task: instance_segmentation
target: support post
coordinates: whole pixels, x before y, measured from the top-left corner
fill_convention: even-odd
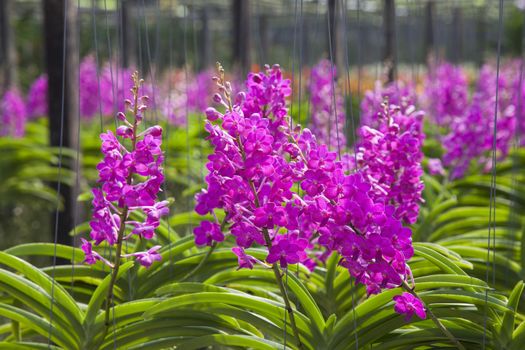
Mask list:
[[[78,120],[77,116],[78,110],[78,58],[76,26],[76,0],[47,0],[43,2],[44,16],[44,26],[45,54],[48,78],[49,132],[50,146],[74,149],[78,148]],[[57,243],[71,245],[72,239],[69,234],[74,224],[74,211],[76,199],[76,189],[62,182],[60,186],[60,192],[63,202],[63,209],[58,215],[58,219],[55,227],[55,214],[53,214],[52,224],[53,228],[52,232],[57,232]],[[61,167],[71,169],[76,169],[74,162],[68,162],[63,158]],[[66,21],[66,34],[64,37],[64,21]]]
[[[0,95],[12,86],[16,86],[18,82],[17,69],[17,60],[16,49],[14,40],[13,25],[12,21],[14,12],[13,11],[13,0],[0,0],[0,60],[4,79],[1,83],[2,90],[0,90]]]
[[[434,0],[428,0],[425,7],[425,58],[427,59],[427,63],[431,61],[431,56],[435,49],[434,36],[434,20],[435,4]]]
[[[135,64],[135,55],[136,57],[134,42],[135,35],[136,31],[132,25],[133,21],[132,17],[133,11],[132,7],[133,5],[133,1],[127,0],[122,0],[120,8],[120,23],[122,34],[122,53],[121,62],[122,66],[126,68]]]
[[[462,28],[462,12],[460,7],[454,7],[452,17],[453,25],[452,23],[453,30],[453,34],[452,41],[453,45],[451,49],[452,53],[452,61],[458,65],[462,59],[463,55],[463,46],[462,33],[463,35]]]
[[[396,42],[395,13],[395,0],[384,0],[384,50],[383,59],[385,64],[387,68],[387,78],[388,82],[392,82],[395,80],[397,72]]]
[[[214,62],[212,57],[213,47],[212,48],[213,43],[209,26],[209,10],[207,6],[202,7],[201,16],[201,60],[203,67],[200,68],[206,68],[213,67]]]
[[[249,23],[250,15],[250,0],[232,0],[233,28],[233,61],[241,70],[243,74],[247,72],[250,67],[250,21]]]

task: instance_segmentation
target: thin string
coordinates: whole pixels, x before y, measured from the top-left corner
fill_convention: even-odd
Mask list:
[[[79,192],[80,184],[79,171],[80,173],[80,150],[81,146],[80,127],[81,123],[80,114],[81,114],[80,109],[80,63],[77,66],[77,81],[78,85],[77,102],[77,145],[75,165],[76,176],[75,181],[75,194]],[[75,257],[77,242],[77,229],[78,213],[79,209],[77,200],[75,200],[74,205],[73,232],[73,246],[71,262],[71,279],[70,288],[72,297],[75,297],[74,285],[75,265]],[[81,23],[80,0],[77,0],[77,39],[79,43],[81,40]],[[78,62],[80,62],[80,46],[78,46]]]
[[[299,73],[298,82],[298,124],[301,125],[301,113],[302,91],[302,81],[303,59],[303,29],[303,0],[300,0],[299,23],[299,70],[298,75]]]
[[[114,117],[115,127],[117,127],[118,123],[116,115],[117,111],[117,102],[115,98],[115,88],[113,71],[112,54],[112,44],[110,35],[109,24],[109,18],[107,6],[107,0],[104,0],[104,11],[105,17],[106,33],[106,37],[108,49],[108,63],[110,75],[111,86],[111,90],[113,98],[113,113]]]
[[[347,4],[347,0],[344,0],[344,9],[342,12],[344,32],[345,63],[346,71],[346,82],[344,91],[345,95],[345,104],[350,98],[350,103],[352,100],[352,93],[350,89],[350,74],[349,61],[348,48],[347,25],[347,12],[348,8]],[[359,348],[359,342],[357,330],[357,322],[355,306],[354,288],[351,289],[352,315],[354,330],[354,336],[355,346],[356,350],[360,349]],[[352,104],[350,104],[350,115],[352,130],[352,138],[353,142],[355,163],[356,169],[358,168],[357,159],[356,141],[355,130],[355,125]],[[346,132],[348,129],[348,120],[345,113],[345,126]],[[350,274],[350,284],[352,277]]]
[[[294,24],[293,41],[292,54],[291,58],[292,62],[291,64],[292,70],[292,86],[295,76],[295,66],[296,44],[297,30],[298,16],[298,12],[297,8],[298,4],[297,0],[294,1],[295,4],[294,7]],[[294,101],[295,93],[294,89],[292,89],[291,104],[290,114],[293,116],[294,105]],[[293,127],[293,117],[292,118],[291,116],[290,121],[290,128],[292,131]]]
[[[169,69],[168,71],[171,75],[173,64],[173,50],[172,46],[173,42],[173,32],[171,23],[173,19],[172,15],[173,13],[173,0],[170,0],[169,5],[169,18],[168,16],[169,23],[168,27],[169,43]],[[168,255],[169,263],[169,267],[170,281],[173,276],[173,264],[172,253],[171,226],[168,218],[168,247],[169,251]],[[168,75],[168,106],[171,106],[172,88],[173,90],[171,76]],[[169,145],[170,125],[169,119],[166,123],[166,129],[164,141]],[[164,161],[165,169],[168,163],[169,155],[169,151],[170,147],[166,147]],[[163,184],[164,199],[167,200],[167,194],[166,181],[164,181]]]
[[[495,273],[496,269],[495,254],[495,231],[496,209],[495,201],[496,189],[496,167],[497,125],[499,97],[499,78],[500,70],[501,48],[501,40],[503,24],[503,0],[499,0],[498,33],[496,76],[495,99],[493,126],[492,160],[491,175],[491,184],[489,198],[489,217],[487,243],[486,272],[486,282],[488,285],[489,279],[491,241],[491,233],[493,242],[492,253],[493,264],[492,267],[492,284],[495,289]],[[486,346],[487,328],[488,314],[487,316],[488,302],[488,290],[485,290],[484,326],[483,340],[482,344],[484,350]]]
[[[344,92],[345,102],[345,111],[346,109],[346,102],[350,100],[350,110],[351,130],[353,145],[353,149],[355,166],[358,171],[357,152],[357,137],[352,102],[352,97],[350,75],[350,67],[348,49],[347,19],[347,0],[344,0],[344,7],[345,9],[342,13],[342,17],[344,29],[344,38],[345,58],[346,76],[346,80]],[[346,118],[346,112],[345,114],[345,135],[348,134],[348,118]],[[349,167],[349,158],[346,163]]]
[[[297,0],[295,0],[294,5],[294,29],[293,36],[292,59],[292,86],[295,76],[295,68],[297,40],[298,14],[298,4]],[[286,349],[287,341],[287,313],[285,310],[283,324],[284,322],[283,333],[283,349]],[[293,114],[294,98],[295,92],[292,88],[291,105],[291,109],[290,126],[290,130],[293,130]],[[288,268],[285,269],[285,282],[284,287],[286,294],[288,289]],[[299,119],[300,117],[300,91],[301,87],[299,82]],[[300,338],[296,340],[300,342]]]
[[[183,38],[184,64],[185,80],[185,92],[186,96],[185,109],[185,118],[186,154],[186,159],[188,170],[187,179],[188,187],[191,187],[190,145],[189,138],[189,107],[188,103],[189,91],[189,82],[188,59],[188,40],[187,36],[188,26],[188,8],[185,4],[184,9],[184,15]],[[191,232],[193,222],[190,209],[191,205],[191,200],[188,195],[186,203],[188,211],[188,223]]]
[[[96,19],[95,0],[92,0],[92,17],[93,37],[95,52],[96,70],[98,89],[97,94],[98,92],[98,101],[100,125],[100,133],[102,133],[104,128],[103,121],[102,113],[101,96],[100,72],[99,69],[99,56],[98,43],[97,32]],[[79,103],[80,105],[80,100]]]
[[[156,106],[153,109],[154,119],[155,117],[155,123],[158,123],[158,119],[156,95],[155,89],[156,85],[155,77],[153,72],[152,65],[152,61],[153,63],[151,52],[149,38],[148,24],[147,17],[145,11],[145,7],[144,0],[142,0],[142,4],[141,9],[143,17],[145,29],[145,40],[147,56],[149,73],[151,82],[152,89],[151,93],[152,93],[153,106]],[[157,19],[157,27],[159,21]],[[158,42],[156,45],[158,46]]]
[[[362,68],[361,45],[362,44],[361,39],[361,27],[360,8],[361,8],[360,4],[360,0],[357,0],[357,64],[358,72],[357,79],[358,77],[357,88],[357,95],[359,102],[361,98],[361,77],[362,71],[361,73]]]
[[[516,113],[518,122],[517,124],[512,147],[513,149],[511,183],[511,188],[515,195],[518,182],[516,178],[516,174],[518,170],[518,162],[516,152],[518,151],[521,141],[521,128],[519,122],[522,117],[523,119],[522,110],[522,92],[523,84],[524,62],[524,55],[523,57],[524,50],[525,26],[522,26],[522,31],[521,44],[519,76],[518,85],[518,89],[516,97],[517,102],[516,109]],[[514,235],[516,230],[515,225],[519,225],[518,202],[513,200],[509,218],[511,229],[511,234]],[[505,282],[508,282],[509,276],[508,274],[504,274]],[[525,15],[525,8],[522,13]]]
[[[319,32],[320,32],[319,27],[322,21],[320,17],[320,2],[317,2],[316,10],[315,25],[315,29],[313,42],[316,43],[318,42],[318,38]],[[310,97],[307,101],[307,110],[306,114],[307,118],[311,118],[311,111],[310,113],[311,105],[311,99]],[[310,80],[308,83],[309,89],[311,89],[311,78],[310,76]]]
[[[336,33],[331,33],[330,16],[327,16],[328,22],[328,34],[329,52],[330,60],[332,93],[332,104],[331,109],[329,114],[328,127],[328,144],[331,145],[331,124],[330,120],[332,116],[335,118],[337,150],[338,155],[338,159],[341,160],[340,136],[339,135],[339,125],[337,111],[336,95],[335,84],[336,77],[334,71],[336,66],[334,63],[332,41],[332,37]],[[337,5],[339,1],[335,0],[334,9],[334,14],[333,18],[334,22],[334,29],[336,30],[336,25]]]
[[[57,196],[56,195],[57,206],[55,212],[55,219],[53,255],[53,266],[51,274],[52,285],[51,286],[51,302],[49,314],[48,344],[48,348],[51,349],[51,337],[53,326],[53,322],[55,297],[54,293],[56,284],[55,277],[57,258],[58,225],[59,221],[59,206],[61,189],[62,175],[63,144],[65,109],[65,88],[66,66],[67,38],[67,16],[68,6],[67,8],[68,1],[64,1],[63,34],[62,70],[61,94],[61,106],[60,129],[59,146],[58,167]]]
[[[113,67],[113,45],[111,39],[109,21],[109,13],[107,5],[107,0],[104,0],[104,12],[106,31],[106,41],[108,49],[108,62],[107,62],[110,74],[111,90],[113,105],[113,116],[115,127],[119,126],[118,125],[118,121],[116,116],[117,112],[117,100],[115,90],[115,83]],[[112,299],[111,307],[113,330],[112,334],[113,336],[113,344],[115,350],[117,348],[116,331],[115,305]],[[111,245],[109,249],[111,259],[113,252]],[[99,90],[99,95],[101,92]]]

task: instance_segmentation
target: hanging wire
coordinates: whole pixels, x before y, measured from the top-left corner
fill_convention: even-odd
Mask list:
[[[99,65],[99,55],[98,42],[97,33],[95,0],[92,0],[92,18],[93,36],[93,40],[95,52],[96,73],[98,88],[98,104],[100,124],[100,132],[102,133],[104,128],[103,121],[102,113],[101,96],[100,72]]]
[[[335,84],[336,77],[334,73],[336,66],[334,62],[332,42],[332,36],[336,35],[335,33],[331,33],[330,15],[327,16],[328,22],[328,34],[329,52],[331,73],[332,97],[332,104],[330,110],[328,124],[328,144],[331,145],[331,124],[330,120],[332,116],[335,118],[337,150],[338,155],[338,159],[341,160],[341,151],[340,144],[339,125],[337,111],[336,95]],[[338,1],[334,0],[334,11],[333,16],[334,26],[334,30],[337,31],[337,23],[336,18]]]
[[[491,179],[489,199],[489,217],[487,243],[486,270],[486,283],[489,284],[490,255],[491,247],[491,235],[492,237],[492,258],[493,262],[492,269],[492,284],[495,289],[495,274],[496,270],[495,251],[495,237],[496,205],[495,201],[496,189],[496,164],[497,128],[499,96],[499,78],[500,70],[501,48],[501,41],[503,26],[503,0],[499,0],[498,30],[497,47],[496,79],[495,96],[494,116],[493,121],[493,135],[491,162],[492,160],[491,175]],[[484,328],[483,339],[482,345],[484,350],[486,347],[488,312],[488,288],[485,292]]]
[[[81,140],[80,127],[81,123],[80,98],[80,64],[77,64],[77,82],[78,86],[77,101],[77,136],[76,134],[77,145],[75,165],[75,188],[73,193],[77,194],[80,187],[80,156]],[[75,257],[77,242],[77,224],[79,212],[78,200],[75,200],[74,205],[73,230],[73,246],[71,262],[71,282],[70,284],[71,294],[74,299],[75,296],[74,286],[75,264]],[[77,0],[77,39],[80,43],[81,35],[81,23],[80,0]],[[80,63],[80,46],[77,46],[78,50],[78,58]]]
[[[318,0],[316,8],[315,24],[315,28],[314,37],[312,42],[317,43],[318,41],[318,36],[320,31],[321,31],[319,27],[320,27],[322,20],[321,21],[320,10],[320,3]],[[310,117],[311,111],[310,113],[311,105],[311,101],[310,97],[307,101],[307,108],[306,115],[307,121]],[[311,82],[310,80],[307,84],[309,90],[309,88],[310,84],[311,86]]]
[[[298,4],[297,0],[294,1],[295,4],[294,7],[294,24],[293,41],[293,45],[291,58],[292,64],[291,62],[292,72],[292,86],[295,77],[295,73],[296,45],[297,30],[298,16]],[[290,128],[292,131],[293,127],[293,118],[294,102],[295,92],[293,88],[292,89],[291,104],[291,108],[290,112],[291,116],[290,121]]]
[[[189,104],[188,106],[189,87],[188,54],[188,40],[187,36],[188,26],[188,6],[184,5],[184,14],[183,37],[184,66],[185,78],[185,92],[186,96],[185,109],[185,123],[186,149],[187,175],[187,181],[188,187],[191,187],[191,172],[189,131]],[[191,199],[188,195],[186,203],[188,212],[189,229],[191,233],[193,222],[191,214]]]
[[[360,15],[361,9],[360,0],[357,0],[357,10],[356,8],[357,14],[357,69],[358,67],[357,76],[358,81],[357,84],[357,96],[359,102],[361,98],[361,88],[362,66],[362,60],[361,53],[362,55],[361,40],[361,19]]]
[[[113,111],[115,126],[119,125],[116,117],[117,109],[117,102],[115,98],[115,88],[113,71],[112,54],[112,45],[109,27],[109,18],[107,6],[107,0],[104,0],[104,12],[105,16],[106,36],[107,43],[108,49],[108,64],[110,75],[111,86],[111,90],[113,98]]]
[[[67,21],[68,1],[64,1],[63,34],[62,71],[61,94],[61,106],[60,127],[59,148],[57,185],[56,189],[57,193],[56,199],[57,205],[55,212],[54,242],[53,249],[53,265],[51,275],[52,282],[51,287],[51,300],[49,314],[48,344],[48,348],[51,348],[51,337],[53,326],[55,295],[55,289],[56,283],[55,278],[57,259],[58,223],[59,225],[59,208],[61,188],[62,176],[63,144],[65,109],[65,90],[66,68],[67,38],[67,29],[68,31]]]
[[[346,79],[344,92],[345,96],[345,111],[347,101],[350,101],[350,106],[349,110],[351,125],[351,132],[353,144],[353,149],[355,165],[356,170],[358,170],[357,153],[357,136],[353,110],[351,86],[350,75],[350,63],[348,50],[348,46],[347,13],[348,9],[347,4],[347,0],[344,0],[344,9],[342,12],[342,17],[344,29],[344,46],[346,74],[345,75]],[[345,135],[349,134],[348,133],[348,119],[345,112]],[[349,166],[349,158],[347,161],[347,166]],[[358,96],[359,99],[359,93]]]
[[[173,50],[172,46],[173,42],[173,32],[171,23],[173,19],[173,0],[169,1],[168,33],[168,37],[169,43],[168,42],[169,52],[169,64],[168,71],[171,75],[173,64]],[[168,231],[168,247],[169,251],[168,255],[169,263],[169,270],[170,280],[172,279],[173,275],[172,243],[171,236],[171,226],[168,218],[168,223],[167,227]],[[165,149],[164,158],[164,166],[166,169],[168,162],[169,156],[169,142],[170,128],[171,124],[170,124],[169,119],[166,123],[166,131],[163,136],[164,140],[168,145]],[[171,106],[172,90],[173,89],[171,76],[168,74],[168,106]],[[167,200],[168,199],[166,181],[163,181],[162,185],[164,194],[164,199]]]
[[[352,131],[351,129],[354,151],[355,167],[359,172],[357,160],[357,151],[356,147],[357,145],[354,116],[352,105],[352,95],[350,83],[350,68],[348,48],[348,42],[347,15],[348,7],[347,0],[344,0],[344,9],[342,9],[342,16],[344,31],[344,46],[346,74],[346,80],[344,92],[345,94],[345,104],[349,99],[350,103],[350,116]],[[359,342],[357,330],[357,322],[355,306],[355,288],[352,288],[351,296],[352,308],[352,314],[354,330],[355,349],[359,350]],[[348,132],[348,119],[345,112],[345,128],[347,134]],[[350,277],[350,285],[352,282],[352,277],[349,273]]]
[[[513,142],[512,172],[511,175],[511,187],[516,195],[516,189],[518,186],[518,180],[515,178],[518,171],[518,159],[517,152],[520,146],[522,129],[519,121],[525,116],[522,113],[523,103],[522,98],[522,94],[524,74],[524,69],[525,61],[524,57],[525,33],[525,24],[522,28],[520,62],[518,86],[518,90],[516,98],[517,102],[516,110],[517,120],[517,124]],[[511,224],[513,235],[515,232],[516,228],[519,224],[519,212],[517,201],[513,201],[509,220]],[[509,276],[509,274],[504,274],[505,280],[507,283]],[[523,18],[525,21],[525,9],[523,9]],[[524,252],[521,253],[523,256]]]

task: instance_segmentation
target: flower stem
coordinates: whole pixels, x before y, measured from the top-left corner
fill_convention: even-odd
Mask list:
[[[429,307],[425,305],[429,316],[436,325],[449,339],[459,350],[466,350],[466,349],[458,340],[444,325],[434,314],[430,309]],[[408,284],[404,279],[401,286],[409,293],[421,300],[421,299],[417,294]]]
[[[278,285],[284,301],[286,310],[289,316],[290,322],[294,335],[297,340],[298,349],[303,349],[303,347],[300,338],[298,329],[295,321],[295,317],[294,312],[289,299],[288,293],[283,282],[282,275],[281,271],[277,263],[273,263],[272,268]],[[263,235],[269,250],[271,247],[272,243],[267,229],[263,229]]]
[[[112,273],[107,295],[105,309],[105,318],[103,335],[102,340],[105,338],[110,326],[110,309],[113,302],[114,294],[113,292],[121,263],[122,248],[126,226],[126,221],[128,218],[129,207],[125,204],[120,215],[120,225],[117,238],[117,243]],[[137,117],[139,112],[138,109],[139,89],[142,81],[139,79],[138,72],[133,73],[134,86],[131,88],[134,100],[133,113],[134,119],[132,131],[133,134],[131,138],[132,146],[131,152],[135,151],[137,136],[137,129],[139,122]],[[131,185],[133,181],[133,174],[131,170],[126,179],[126,184]]]
[[[113,294],[114,285],[115,285],[121,262],[121,258],[123,238],[125,229],[126,226],[124,222],[127,215],[128,209],[124,208],[121,219],[121,225],[118,233],[115,259],[110,282],[107,295],[105,309],[105,333],[109,329],[110,323],[110,310],[113,300],[114,292]]]

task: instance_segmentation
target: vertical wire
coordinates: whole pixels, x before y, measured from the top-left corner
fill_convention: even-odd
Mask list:
[[[188,22],[188,6],[184,4],[184,14],[183,37],[184,66],[185,80],[185,92],[186,96],[185,107],[185,123],[186,149],[187,175],[187,183],[189,189],[191,186],[190,145],[189,138],[189,109],[188,102],[189,82],[188,59],[188,44],[187,40]],[[193,221],[191,214],[191,200],[188,195],[186,202],[188,213],[189,229],[191,233]]]
[[[358,78],[357,87],[357,93],[358,101],[360,101],[361,97],[361,77],[362,71],[361,73],[362,68],[361,45],[361,22],[360,11],[361,7],[360,4],[360,0],[357,0],[357,65],[358,71],[357,80]]]
[[[330,119],[333,113],[335,120],[336,136],[338,159],[341,160],[341,154],[339,132],[339,126],[337,112],[336,94],[335,87],[335,81],[336,77],[334,73],[336,66],[334,63],[332,41],[332,37],[336,33],[331,33],[330,16],[327,16],[328,22],[328,36],[329,50],[331,74],[332,96],[332,104],[331,109],[329,115],[329,119],[328,123],[329,127],[328,132],[328,144],[331,145],[331,126]],[[337,31],[336,25],[337,5],[339,1],[335,0],[334,8],[334,14],[333,18],[334,22],[334,30]]]
[[[493,242],[492,253],[493,264],[492,267],[492,284],[495,289],[495,271],[496,267],[495,256],[495,225],[496,205],[495,201],[496,189],[496,150],[497,124],[499,97],[499,78],[500,70],[501,48],[501,41],[503,22],[503,0],[499,0],[498,31],[496,75],[495,100],[493,124],[492,156],[491,179],[489,199],[489,217],[487,243],[486,272],[486,282],[488,285],[489,279],[490,260],[491,240],[491,233]],[[488,312],[488,290],[485,290],[484,326],[483,339],[482,344],[484,350],[486,347]]]
[[[58,225],[59,221],[59,207],[61,187],[62,177],[63,144],[65,105],[65,87],[66,67],[67,39],[68,20],[67,16],[68,6],[67,7],[68,0],[64,1],[63,32],[62,73],[61,92],[62,92],[61,99],[60,135],[59,140],[58,174],[57,179],[57,198],[56,196],[57,206],[55,212],[55,218],[53,256],[53,266],[51,274],[52,283],[51,288],[51,300],[49,314],[48,344],[48,348],[51,348],[51,337],[53,326],[53,321],[55,297],[55,287],[56,283],[55,278],[57,258]]]
[[[524,71],[524,50],[525,26],[522,26],[522,30],[519,74],[518,87],[516,98],[517,102],[516,107],[516,121],[517,123],[514,135],[513,146],[512,145],[513,150],[511,180],[511,188],[513,191],[513,195],[515,195],[518,184],[516,177],[516,173],[518,169],[517,165],[517,157],[516,153],[520,147],[521,139],[521,131],[520,121],[523,117],[522,112],[521,113],[523,107],[522,102],[523,75]],[[519,225],[518,207],[517,202],[513,200],[509,219],[511,227],[511,234],[514,235],[516,230],[515,225]],[[505,282],[508,282],[508,274],[505,274]],[[525,14],[525,9],[521,11]]]
[[[102,133],[104,128],[103,121],[102,113],[101,96],[100,72],[99,63],[99,57],[98,40],[97,36],[96,15],[95,0],[92,0],[92,19],[93,33],[93,37],[95,52],[96,70],[98,89],[97,93],[98,95],[98,105],[100,124],[100,132]],[[80,105],[80,100],[79,103]]]
[[[348,43],[347,14],[348,9],[347,4],[347,0],[344,0],[343,22],[344,26],[344,39],[346,75],[346,79],[344,92],[345,96],[345,111],[346,109],[346,103],[349,99],[350,103],[350,111],[351,129],[353,145],[353,149],[355,165],[356,169],[358,169],[357,158],[357,138],[356,127],[354,117],[353,106],[352,101],[353,101],[351,88],[350,73],[350,66],[348,50]],[[348,134],[348,118],[346,118],[346,112],[345,114],[345,135]],[[347,160],[347,166],[348,164],[349,160]]]
[[[318,0],[316,8],[315,25],[315,29],[313,42],[316,43],[318,42],[318,35],[320,31],[320,25],[322,21],[320,17],[320,3]],[[307,118],[311,118],[310,112],[311,106],[311,96],[307,101],[307,109],[306,114]],[[311,74],[310,76],[310,80],[307,84],[308,88],[308,90],[311,89]]]
[[[168,28],[169,42],[168,44],[169,48],[169,57],[168,80],[168,106],[171,106],[172,90],[172,81],[171,76],[173,64],[173,56],[172,54],[173,50],[172,46],[173,36],[173,32],[171,23],[173,19],[173,0],[169,0],[169,7]],[[168,247],[169,251],[168,255],[169,263],[169,270],[170,280],[172,279],[173,273],[172,245],[171,234],[171,226],[169,223],[169,217],[167,221],[168,231]],[[170,123],[167,119],[166,126],[165,140],[168,145],[165,149],[164,165],[165,169],[168,163],[169,152],[170,146],[169,148]],[[167,193],[166,180],[163,183],[164,197],[167,201]]]
[[[112,54],[112,45],[110,33],[109,28],[109,22],[107,4],[107,0],[104,0],[104,12],[105,16],[106,36],[107,43],[108,49],[108,62],[110,74],[111,88],[113,99],[113,113],[115,125],[116,127],[118,124],[116,115],[117,103],[115,96],[115,88],[113,71]]]
[[[123,0],[117,0],[118,21],[119,25],[117,26],[118,30],[118,46],[120,50],[120,63],[124,62],[123,56],[127,54],[124,50],[124,33],[122,25],[123,21],[123,13],[125,4]],[[124,89],[125,85],[124,81],[125,77],[126,67],[122,64],[120,74],[117,71],[117,84],[121,83],[119,84],[123,90],[121,95],[118,94],[118,85],[117,86],[117,98],[125,99],[126,90],[125,92]],[[133,300],[134,296],[132,280],[133,276],[130,269],[126,273],[127,277],[128,287],[128,301]],[[129,252],[129,247],[128,240],[124,241],[124,245],[126,252]],[[126,61],[129,62],[129,59]]]
[[[302,94],[302,79],[303,57],[303,20],[303,0],[300,0],[299,23],[299,72],[298,89],[299,87],[298,96],[298,124],[301,125],[301,106],[302,98],[301,100]]]
[[[113,45],[111,39],[109,23],[109,14],[107,4],[107,0],[104,0],[103,4],[104,8],[105,25],[106,37],[106,41],[108,49],[108,64],[110,76],[111,90],[113,105],[113,116],[115,127],[119,126],[118,125],[118,121],[116,116],[118,103],[115,91],[115,83],[113,67]],[[111,308],[113,328],[113,344],[115,350],[117,347],[116,330],[115,307],[115,303],[113,299],[111,303]],[[114,250],[110,245],[110,258]],[[118,76],[116,80],[118,81]],[[99,90],[99,94],[101,93]]]
[[[347,102],[350,98],[350,115],[352,130],[352,140],[354,141],[353,145],[354,149],[355,165],[357,170],[357,158],[356,141],[355,126],[353,110],[352,105],[352,93],[350,87],[350,74],[349,57],[348,50],[347,17],[348,6],[347,5],[347,0],[344,0],[344,9],[342,12],[342,17],[344,29],[344,41],[346,76],[346,80],[344,92],[345,92],[345,107]],[[357,330],[357,321],[356,316],[355,303],[354,288],[352,288],[351,298],[352,306],[352,314],[354,330],[354,337],[356,350],[360,349],[359,348],[359,342]],[[345,128],[347,133],[348,125],[348,120],[345,113]],[[349,273],[350,277],[350,282],[351,284],[352,277]]]
[[[152,89],[151,94],[152,92],[153,107],[154,105],[153,111],[156,124],[158,120],[156,94],[155,88],[156,84],[155,78],[152,67],[152,58],[149,39],[148,23],[147,18],[145,11],[145,7],[144,0],[142,0],[141,9],[143,17],[145,29],[145,40],[147,57],[149,74],[151,82]],[[157,20],[157,26],[159,25]],[[157,45],[158,47],[158,42]]]
[[[293,112],[295,92],[293,88],[293,84],[295,76],[295,59],[296,47],[297,27],[298,15],[297,4],[298,6],[297,0],[294,0],[295,5],[294,6],[294,23],[293,42],[292,53],[291,57],[292,63],[291,62],[292,72],[292,77],[291,81],[292,85],[291,106],[290,112],[291,116],[290,121],[290,129],[293,129]]]
[[[80,85],[79,85],[77,95],[78,100],[77,103],[77,145],[75,167],[76,174],[75,183],[75,194],[79,192],[80,182],[79,174],[80,170],[80,152],[81,144],[80,125],[81,121],[80,116]],[[78,209],[78,202],[75,197],[73,225],[73,246],[71,262],[71,285],[70,283],[71,294],[73,298],[75,297],[74,286],[75,264],[75,257],[77,242],[77,233]],[[80,0],[77,0],[77,37],[78,43],[80,43],[81,35],[81,23]],[[80,46],[78,46],[78,59],[79,59],[77,67],[77,83],[79,84],[80,80]]]
[[[297,44],[298,10],[298,4],[297,0],[294,0],[294,23],[293,42],[291,60],[292,58],[292,78],[291,76],[292,90],[290,116],[290,130],[294,129],[293,128],[293,111],[295,90],[293,88],[293,84],[295,77],[296,50]],[[286,349],[287,339],[287,313],[285,310],[284,315],[283,340],[283,349]],[[284,287],[286,294],[288,289],[288,268],[284,269],[285,275],[285,283]],[[301,88],[299,83],[299,105],[300,103],[300,90]],[[300,105],[299,107],[299,119],[300,117]],[[300,342],[300,338],[296,340]]]

